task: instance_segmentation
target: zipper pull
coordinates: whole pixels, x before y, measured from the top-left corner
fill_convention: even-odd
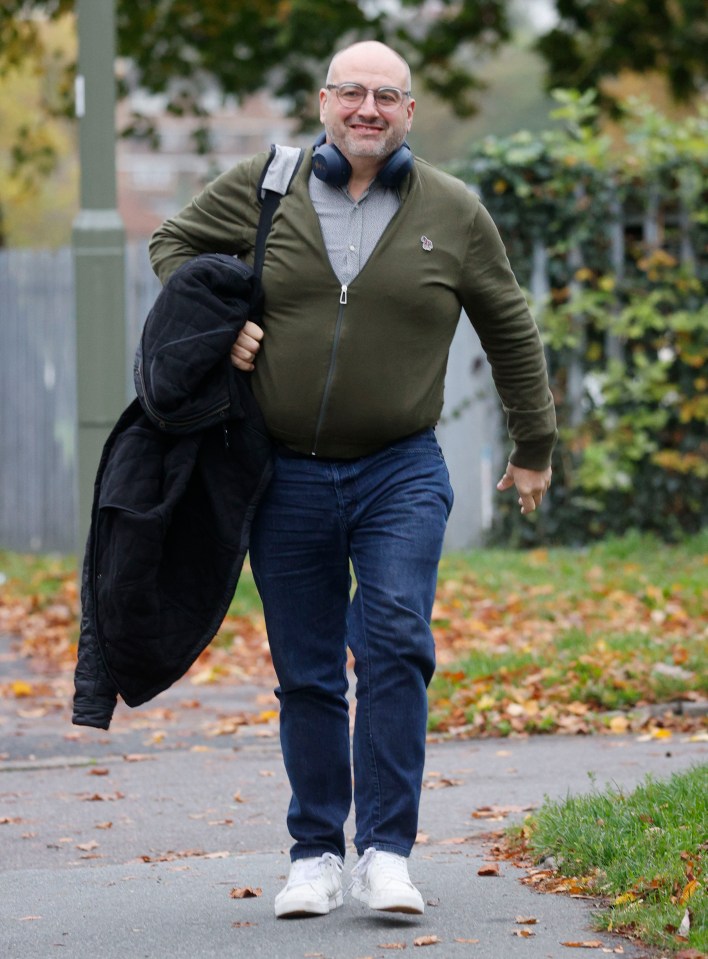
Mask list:
[[[339,303],[342,305],[347,305],[347,292],[348,288],[347,284],[342,284],[341,291]]]
[[[225,426],[223,426],[224,445],[227,452],[230,448],[230,445],[228,428]]]

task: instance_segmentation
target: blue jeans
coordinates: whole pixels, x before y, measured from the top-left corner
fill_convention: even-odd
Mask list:
[[[370,846],[408,856],[415,839],[424,761],[427,718],[427,687],[435,668],[434,642],[429,625],[445,526],[452,504],[452,491],[443,457],[432,429],[395,443],[375,454],[350,461],[301,458],[277,453],[273,479],[258,510],[250,541],[251,565],[264,607],[268,636],[277,678],[282,752],[292,791],[287,822],[294,841],[292,859],[332,853],[345,857],[344,825],[352,802],[347,665],[347,645],[354,652],[357,699],[353,743],[354,795],[356,814],[355,846],[360,854]],[[357,588],[351,601],[350,560]]]

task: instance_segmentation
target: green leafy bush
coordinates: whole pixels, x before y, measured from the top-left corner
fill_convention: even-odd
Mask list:
[[[531,546],[542,542],[575,543],[634,528],[674,540],[705,525],[707,508],[708,334],[708,212],[708,108],[683,121],[673,121],[636,99],[624,104],[621,126],[612,136],[598,132],[598,113],[593,92],[555,91],[560,107],[551,115],[559,124],[540,135],[522,132],[508,138],[484,140],[454,172],[476,186],[499,227],[518,278],[528,290],[546,344],[551,383],[559,414],[560,441],[554,457],[554,482],[546,507],[528,523],[509,500],[502,503],[492,536],[497,541]]]

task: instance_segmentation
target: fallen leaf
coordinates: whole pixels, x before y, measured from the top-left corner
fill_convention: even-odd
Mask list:
[[[133,763],[146,761],[155,759],[155,757],[148,754],[140,754],[135,753],[131,754],[125,754],[123,757],[124,761]]]
[[[522,929],[513,931],[513,935],[523,938],[528,938],[532,937],[536,934],[530,930],[526,929]]]
[[[20,921],[33,921],[40,920],[44,917],[36,915],[29,915],[27,916],[21,917],[17,920]]]
[[[248,921],[238,921],[232,923],[232,928],[252,927],[258,924]]]
[[[559,943],[563,946],[575,948],[579,948],[598,949],[603,948],[603,942],[596,940],[592,940],[588,941],[566,941]]]
[[[98,776],[105,776],[109,774],[109,770],[105,768],[94,768],[89,771],[89,775]]]
[[[475,944],[479,943],[480,939],[468,938],[463,938],[457,937],[453,940],[456,942],[470,944]]]
[[[10,685],[11,690],[15,697],[20,698],[32,696],[34,691],[32,685],[22,680],[15,680]]]
[[[206,853],[200,849],[190,849],[182,851],[171,851],[155,856],[145,854],[138,857],[140,861],[147,863],[164,862],[172,862],[179,859],[197,857],[207,859],[227,858],[229,855],[229,851],[224,851],[212,853]]]
[[[630,723],[628,718],[623,715],[618,715],[613,717],[608,724],[610,731],[616,734],[623,734],[628,731]]]
[[[230,893],[230,898],[237,899],[255,898],[262,896],[262,888],[260,887],[253,888],[253,887],[248,886],[246,887],[237,887],[232,889]]]
[[[691,879],[684,888],[679,898],[679,905],[685,905],[688,901],[700,887],[700,882],[695,879]]]
[[[255,722],[268,722],[274,719],[279,718],[279,710],[263,710],[256,718]]]
[[[688,938],[689,933],[691,925],[690,914],[688,909],[686,909],[683,917],[677,932],[677,936],[683,938]]]
[[[414,946],[427,946],[439,943],[442,941],[435,935],[429,935],[425,936],[419,937],[414,940]]]
[[[632,891],[628,891],[628,892],[621,894],[613,901],[613,905],[617,906],[619,905],[623,905],[629,902],[635,902],[638,898],[637,894]]]
[[[452,779],[454,778],[440,777],[442,778],[429,779],[423,782],[423,788],[430,789],[439,789],[462,785],[464,780]]]
[[[480,876],[487,876],[496,877],[500,876],[500,868],[498,864],[495,863],[486,865],[478,869],[477,874]]]
[[[399,943],[391,943],[379,944],[378,948],[389,950],[402,950],[407,948],[406,943],[401,942]]]
[[[114,801],[124,799],[125,795],[117,790],[114,794],[103,794],[95,793],[91,795],[81,797],[83,801]]]
[[[112,828],[113,824],[111,820],[106,822],[96,824],[95,828],[105,830]]]
[[[86,843],[77,844],[76,849],[86,852],[89,852],[97,848],[98,848],[99,844],[94,839]]]
[[[536,924],[538,921],[538,919],[534,917],[517,916],[515,920],[516,924]]]
[[[664,728],[656,728],[651,731],[651,735],[653,739],[670,739],[673,735],[671,730]]]

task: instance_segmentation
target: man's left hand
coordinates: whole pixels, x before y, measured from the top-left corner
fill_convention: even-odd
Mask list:
[[[528,514],[540,507],[544,495],[550,487],[552,471],[550,467],[543,471],[527,470],[508,463],[504,474],[496,486],[500,492],[515,486],[519,494],[518,500],[522,514]]]

